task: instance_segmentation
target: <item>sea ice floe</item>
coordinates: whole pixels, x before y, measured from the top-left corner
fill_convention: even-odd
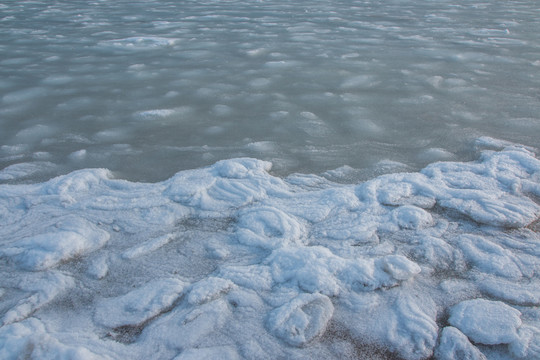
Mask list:
[[[248,159],[242,159],[238,161],[222,161],[215,164],[212,168],[196,170],[191,172],[179,173],[166,182],[165,195],[174,201],[198,209],[212,211],[221,211],[234,208],[251,203],[257,200],[261,200],[271,195],[275,196],[284,192],[285,188],[281,179],[268,177],[267,172],[271,167],[271,163]]]
[[[455,271],[462,271],[465,267],[465,262],[462,253],[447,242],[439,237],[428,235],[422,235],[411,239],[412,246],[411,255],[413,259],[420,263],[441,271],[453,269]]]
[[[122,253],[122,257],[126,259],[131,259],[142,256],[158,249],[162,247],[168,243],[173,239],[173,234],[167,234],[162,236],[152,239],[146,241],[136,246],[126,250]]]
[[[171,108],[165,109],[157,109],[138,111],[133,114],[135,119],[141,121],[150,121],[157,122],[161,121],[170,120],[180,121],[186,116],[190,114],[194,110],[188,106],[184,106],[182,107]]]
[[[382,327],[386,332],[387,340],[391,348],[396,350],[406,359],[422,359],[431,356],[438,337],[438,327],[435,320],[437,312],[435,304],[428,296],[424,297],[416,298],[413,295],[405,294],[395,301],[390,310],[389,319],[380,323]]]
[[[47,92],[47,88],[43,87],[31,87],[33,88],[28,88],[7,93],[2,98],[2,102],[6,104],[10,104],[15,103],[32,101],[44,96]]]
[[[433,225],[433,219],[430,213],[418,207],[410,205],[406,205],[396,208],[398,209],[393,210],[392,215],[395,220],[400,228],[407,229],[416,229],[428,227]]]
[[[329,296],[336,296],[343,292],[358,291],[369,291],[396,286],[400,282],[411,278],[421,272],[420,266],[400,255],[391,255],[376,259],[346,259],[335,255],[325,247],[317,246],[307,247],[284,247],[273,252],[265,261],[270,268],[275,283],[290,283],[295,284],[304,291],[312,293],[320,292]]]
[[[429,183],[436,188],[435,195],[439,206],[457,211],[480,223],[498,226],[511,227],[523,227],[537,219],[540,214],[540,206],[529,198],[516,194],[523,183],[527,184],[527,179],[540,171],[539,163],[531,162],[527,154],[532,154],[523,148],[508,148],[505,152],[496,154],[484,153],[484,161],[473,163],[461,166],[453,162],[433,164],[423,169],[421,173],[429,177]],[[533,187],[530,191],[536,193],[537,189]]]
[[[517,358],[528,359],[536,359],[540,358],[540,329],[538,328],[524,325],[518,329],[518,339],[509,344],[509,350],[511,354]]]
[[[109,270],[109,268],[106,256],[100,256],[102,257],[97,257],[91,261],[91,262],[87,270],[87,274],[92,278],[96,279],[100,279],[104,278],[107,274]]]
[[[512,304],[524,306],[540,306],[540,288],[537,287],[535,283],[531,283],[527,280],[521,282],[517,282],[514,280],[506,280],[499,277],[494,278],[490,277],[487,278],[483,277],[477,281],[478,286],[481,291],[490,296],[509,303]]]
[[[231,310],[227,302],[221,298],[197,306],[180,306],[174,309],[169,313],[165,314],[145,328],[142,333],[140,341],[155,348],[161,346],[178,351],[182,349],[196,348],[215,332],[219,332],[221,328],[225,325],[232,315]]]
[[[273,285],[273,279],[270,267],[257,265],[231,265],[223,267],[219,270],[219,275],[224,278],[232,281],[236,284],[256,291],[270,291]]]

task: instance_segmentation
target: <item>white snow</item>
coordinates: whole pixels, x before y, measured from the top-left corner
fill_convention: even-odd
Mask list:
[[[437,350],[437,359],[446,360],[468,359],[473,360],[486,360],[486,356],[477,348],[472,344],[466,336],[454,327],[448,326],[442,330],[440,338],[440,344]]]
[[[267,321],[267,325],[270,331],[288,343],[295,346],[302,346],[323,334],[329,321],[333,314],[334,308],[331,301],[327,296],[320,294],[301,294],[287,303],[277,308],[270,312]]]
[[[97,249],[103,246],[109,239],[109,234],[83,218],[75,216],[66,215],[57,220],[52,224],[36,229],[38,233],[36,235],[23,237],[7,245],[4,249],[0,250],[0,255],[8,257],[16,263],[20,268],[31,270],[44,270],[52,267],[75,256],[79,256]]]
[[[0,171],[0,181],[6,181],[23,179],[28,177],[33,176],[44,174],[51,174],[56,166],[54,163],[43,161],[35,161],[37,162],[20,163],[14,164],[6,167]]]
[[[126,259],[132,259],[144,255],[148,253],[156,250],[162,247],[171,241],[173,237],[170,233],[165,235],[161,236],[154,239],[151,239],[125,251],[122,253],[122,257]]]
[[[178,279],[169,278],[155,280],[121,296],[103,299],[97,304],[96,311],[94,318],[99,324],[112,328],[129,325],[138,325],[161,313],[171,306],[182,293],[186,284]]]
[[[227,293],[235,287],[234,283],[228,280],[220,278],[213,277],[209,277],[192,285],[187,298],[188,303],[193,305],[205,303],[216,299],[222,295]]]
[[[58,272],[51,272],[39,273],[35,276],[23,274],[18,280],[16,287],[26,292],[28,296],[22,299],[5,313],[2,321],[3,325],[9,324],[23,320],[42,307],[54,300],[58,295],[74,286],[74,281],[71,277]]]
[[[97,343],[113,358],[135,351],[147,355],[159,344],[161,357],[212,355],[220,345],[232,357],[246,357],[246,351],[255,351],[261,356],[298,356],[307,354],[333,357],[332,334],[336,328],[346,329],[356,342],[381,346],[406,359],[422,359],[434,355],[451,359],[463,353],[481,359],[481,353],[470,342],[491,345],[506,344],[505,352],[517,357],[535,356],[539,325],[522,311],[533,312],[538,301],[538,234],[523,225],[537,226],[538,206],[529,196],[536,195],[540,163],[528,149],[513,145],[498,151],[485,151],[477,162],[433,163],[419,173],[400,173],[383,175],[359,184],[338,184],[314,175],[295,175],[283,179],[270,175],[271,163],[247,158],[221,161],[210,167],[180,172],[164,182],[150,184],[116,180],[108,170],[82,170],[37,184],[0,186],[0,205],[3,271],[9,275],[2,298],[4,327],[33,319],[34,314],[51,329],[51,336],[68,339],[53,329],[68,325],[72,332],[108,333],[120,343],[112,347],[102,340],[86,344],[93,353]],[[471,208],[452,205],[453,213],[444,210],[454,193],[482,205],[487,197],[497,209],[503,209],[509,198],[525,207],[510,207],[489,217],[482,206]],[[449,310],[451,328],[439,329],[437,317]],[[462,280],[446,280],[438,287],[440,274],[458,274]],[[79,291],[70,310],[63,305],[71,296],[69,291]],[[84,303],[90,304],[77,314],[80,324],[67,320]],[[483,214],[486,225],[476,222],[478,213]],[[520,311],[509,305],[521,305]]]
[[[449,323],[459,329],[473,341],[479,343],[491,345],[512,343],[518,338],[517,331],[522,324],[521,316],[521,312],[514,308],[500,301],[493,301],[482,299],[475,299],[462,302],[453,307],[450,314]]]
[[[458,0],[452,2],[424,0],[310,1],[98,1],[86,2],[18,0],[1,4],[0,76],[0,359],[406,359],[540,359],[540,247],[539,74],[540,22],[535,1]]]

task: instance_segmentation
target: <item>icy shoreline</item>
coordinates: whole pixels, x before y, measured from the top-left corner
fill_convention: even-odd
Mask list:
[[[269,175],[269,162],[246,158],[221,161],[210,167],[180,172],[168,180],[152,184],[113,179],[106,169],[81,170],[34,185],[0,185],[0,271],[3,279],[0,294],[0,358],[9,359],[25,356],[36,358],[178,358],[361,358],[456,359],[465,354],[471,358],[540,358],[540,241],[537,230],[540,213],[540,161],[527,148],[482,138],[476,144],[485,149],[476,162],[438,162],[418,172],[383,175],[356,185],[337,184],[315,175],[293,175],[283,179]]]

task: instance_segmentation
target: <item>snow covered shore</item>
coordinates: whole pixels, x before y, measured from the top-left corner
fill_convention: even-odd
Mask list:
[[[104,359],[299,358],[424,359],[434,355],[439,359],[483,358],[534,359],[540,357],[540,241],[538,221],[540,214],[540,162],[530,149],[482,137],[476,144],[483,150],[477,162],[435,162],[419,172],[383,175],[360,184],[340,185],[318,176],[294,174],[282,179],[269,174],[271,163],[249,158],[226,160],[206,168],[180,172],[160,183],[136,183],[113,178],[105,169],[80,170],[34,185],[0,185],[0,319],[0,355],[1,359],[34,358]]]

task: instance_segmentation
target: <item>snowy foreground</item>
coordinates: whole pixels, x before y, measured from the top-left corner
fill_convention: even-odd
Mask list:
[[[383,175],[358,185],[340,185],[314,175],[271,176],[269,162],[246,158],[221,161],[208,168],[180,172],[161,183],[135,183],[111,178],[111,173],[104,169],[81,170],[35,185],[0,185],[0,277],[0,358],[73,359],[145,359],[386,358],[423,359],[434,355],[439,359],[540,359],[540,241],[539,233],[540,162],[529,149],[483,137],[476,142],[482,153],[476,162],[443,162],[431,164],[420,172]]]

